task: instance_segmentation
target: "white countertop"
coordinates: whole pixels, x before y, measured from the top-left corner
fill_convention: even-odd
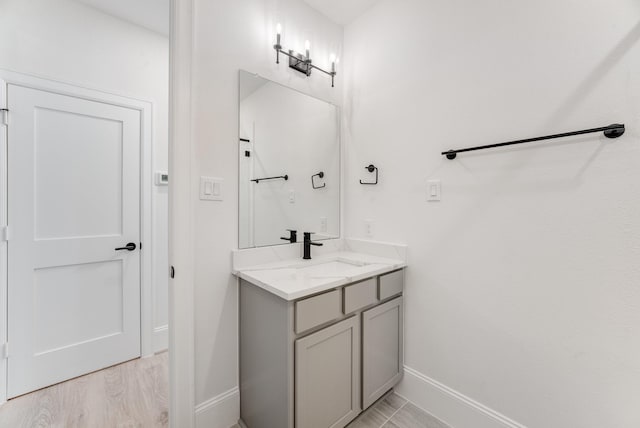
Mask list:
[[[243,279],[288,301],[299,299],[323,291],[406,267],[406,261],[399,259],[388,258],[352,251],[338,251],[330,253],[319,255],[310,260],[304,260],[300,258],[283,260],[235,269],[233,273]]]

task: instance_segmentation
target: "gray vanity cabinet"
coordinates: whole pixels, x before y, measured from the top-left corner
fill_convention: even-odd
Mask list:
[[[342,428],[360,413],[360,324],[359,317],[354,316],[296,341],[295,346],[295,416],[297,428]]]
[[[362,317],[362,407],[367,408],[383,395],[401,379],[403,367],[403,297],[398,297],[390,301],[363,312]]]
[[[404,278],[403,269],[342,286],[293,301],[287,301],[243,279],[240,280],[239,300],[240,308],[239,326],[240,334],[240,408],[242,426],[250,428],[342,428],[396,384],[402,376],[402,297]]]

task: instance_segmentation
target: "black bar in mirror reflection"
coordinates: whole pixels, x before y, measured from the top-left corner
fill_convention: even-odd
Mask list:
[[[267,177],[255,179],[249,180],[256,183],[259,183],[260,181],[271,180],[281,179],[285,180],[285,181],[289,179],[288,175],[284,175],[280,176]]]

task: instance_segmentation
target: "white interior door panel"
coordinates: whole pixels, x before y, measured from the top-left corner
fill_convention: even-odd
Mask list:
[[[8,245],[9,273],[8,340],[11,348],[8,366],[8,396],[12,397],[140,356],[140,205],[141,111],[104,102],[10,84],[7,89],[10,118],[8,129],[9,150],[8,220],[12,235]],[[134,242],[136,250],[114,250]]]

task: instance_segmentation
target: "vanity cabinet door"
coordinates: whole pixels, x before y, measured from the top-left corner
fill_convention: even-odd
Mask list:
[[[403,367],[403,298],[399,297],[362,313],[362,347],[363,351],[362,360],[362,374],[363,378],[362,389],[362,408],[366,409],[391,388],[401,379]]]
[[[354,316],[296,341],[295,346],[295,410],[296,428],[341,428],[345,426],[360,413],[360,317]]]

